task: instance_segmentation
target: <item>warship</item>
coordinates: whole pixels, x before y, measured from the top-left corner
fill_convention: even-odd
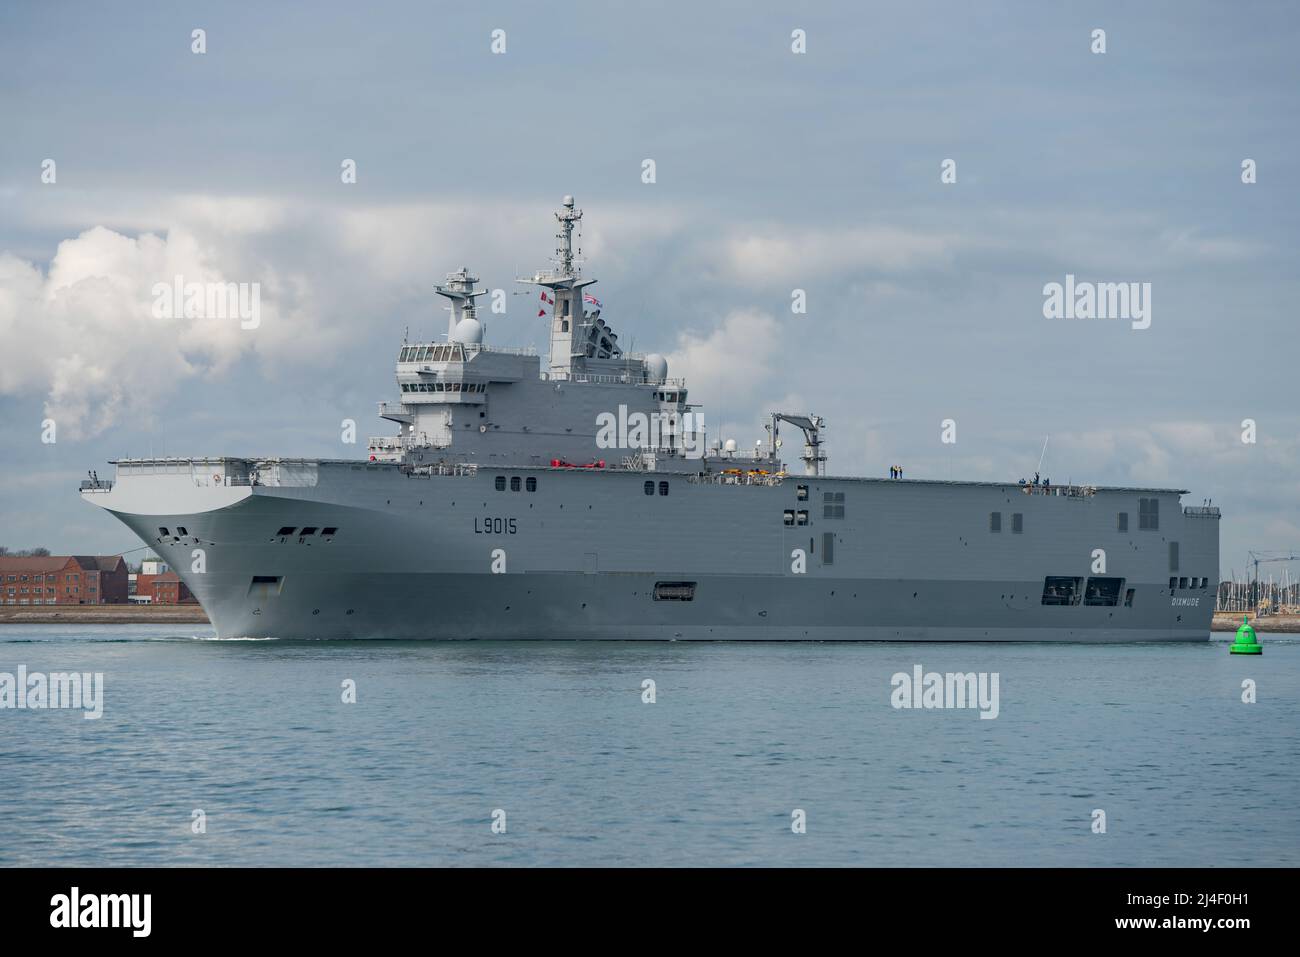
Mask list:
[[[626,353],[575,253],[574,231],[583,213],[565,196],[550,268],[521,280],[538,291],[539,316],[549,316],[549,353],[487,345],[476,307],[478,278],[462,267],[434,289],[450,311],[445,338],[401,343],[396,360],[397,402],[380,402],[377,414],[397,428],[370,441],[363,460],[228,456],[118,459],[112,481],[94,475],[80,486],[83,499],[110,511],[174,568],[206,611],[218,636],[299,639],[544,639],[1026,641],[1098,642],[1208,639],[1218,578],[1218,508],[1181,505],[1185,490],[1052,484],[1048,481],[953,481],[828,475],[824,419],[810,414],[771,412],[761,441],[752,449],[709,438],[698,408],[663,356]],[[786,468],[782,428],[798,452],[798,465]]]

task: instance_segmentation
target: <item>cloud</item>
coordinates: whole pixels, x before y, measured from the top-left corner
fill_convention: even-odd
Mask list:
[[[543,265],[551,238],[550,207],[537,204],[438,202],[326,204],[247,196],[86,194],[67,192],[19,210],[27,223],[62,232],[72,223],[101,222],[60,243],[44,269],[33,259],[0,253],[0,397],[40,393],[62,439],[96,435],[135,416],[147,418],[188,382],[223,380],[236,364],[255,357],[287,385],[297,372],[316,374],[346,363],[366,334],[362,320],[420,301],[417,322],[439,314],[429,288],[438,277],[463,263],[479,268],[487,286],[512,288],[514,256],[537,250],[537,259],[519,259],[521,274]],[[238,318],[159,319],[154,316],[155,287],[171,285],[177,275],[187,284],[257,283],[261,316],[257,329],[241,328]],[[641,248],[670,234],[679,218],[672,208],[644,216],[631,207],[602,208],[586,240],[587,251],[619,248],[626,269]]]
[[[780,283],[797,285],[801,281],[844,272],[890,273],[943,266],[966,242],[957,234],[939,230],[931,232],[888,226],[789,230],[772,227],[759,227],[739,232],[723,242],[717,265],[725,276],[742,282],[758,284]]]
[[[242,329],[238,318],[157,319],[154,308],[156,285],[170,286],[177,275],[187,283],[258,282],[252,270],[238,264],[241,257],[207,245],[186,229],[174,228],[164,237],[148,233],[132,238],[99,225],[59,244],[47,270],[8,254],[0,255],[0,339],[8,346],[0,355],[0,394],[45,393],[45,414],[56,422],[60,436],[75,438],[97,433],[131,415],[149,414],[163,398],[184,381],[202,375],[219,375],[245,354],[258,348],[274,349],[285,342],[273,295],[280,279],[270,272],[261,284],[260,318],[266,331]]]
[[[772,316],[755,310],[738,310],[727,314],[717,326],[707,332],[685,331],[679,334],[676,346],[668,355],[670,377],[682,377],[703,387],[691,396],[694,401],[701,401],[723,413],[752,412],[752,400],[769,390],[781,339],[779,324]]]

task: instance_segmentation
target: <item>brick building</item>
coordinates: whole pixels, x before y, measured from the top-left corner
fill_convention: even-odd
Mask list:
[[[0,556],[0,604],[13,605],[96,604],[126,604],[128,589],[128,573],[126,564],[120,556]]]
[[[197,600],[175,572],[169,571],[159,574],[140,574],[136,576],[136,598],[147,597],[151,604],[196,604]]]

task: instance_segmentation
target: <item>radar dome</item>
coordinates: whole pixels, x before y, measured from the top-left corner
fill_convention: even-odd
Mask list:
[[[661,354],[651,354],[645,357],[644,364],[647,377],[652,383],[663,384],[667,380],[668,366],[667,360]]]
[[[466,316],[457,324],[451,334],[451,341],[464,344],[478,344],[482,342],[484,333],[482,325],[477,319]]]
[[[734,453],[737,449],[737,442],[733,439],[727,439],[723,446],[724,451],[728,453]]]

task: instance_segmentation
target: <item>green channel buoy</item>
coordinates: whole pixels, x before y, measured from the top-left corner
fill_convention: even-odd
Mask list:
[[[1248,616],[1243,616],[1243,623],[1237,631],[1235,639],[1230,648],[1230,654],[1262,654],[1262,648],[1258,641],[1255,631],[1249,623]]]

